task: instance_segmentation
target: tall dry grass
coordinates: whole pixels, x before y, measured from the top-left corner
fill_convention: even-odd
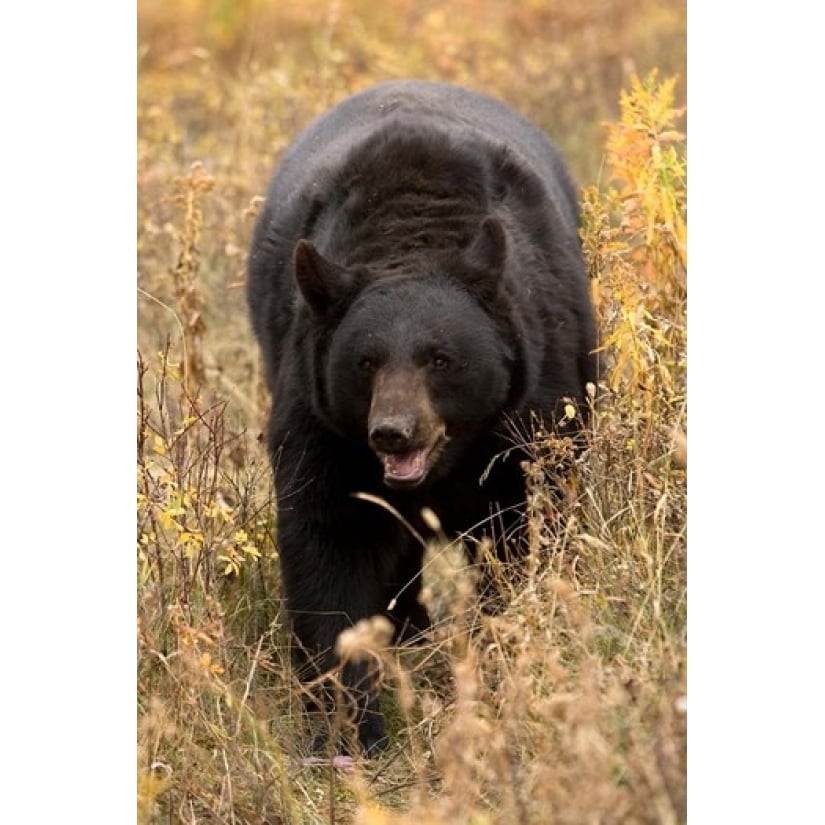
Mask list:
[[[138,812],[139,822],[360,823],[674,823],[686,821],[686,219],[683,87],[670,78],[674,43],[683,49],[683,13],[643,2],[536,3],[327,3],[320,6],[187,2],[175,7],[143,0],[140,10],[141,49],[138,164],[139,350],[137,370]],[[436,541],[427,551],[424,597],[437,622],[432,634],[415,648],[387,648],[380,623],[367,624],[343,640],[347,654],[374,656],[386,684],[383,699],[394,744],[388,755],[350,770],[304,761],[301,689],[291,673],[279,597],[270,472],[259,435],[268,404],[242,302],[244,258],[253,216],[278,152],[306,120],[344,94],[382,77],[406,74],[455,80],[502,95],[560,139],[583,183],[583,238],[605,350],[591,443],[560,503],[544,483],[559,446],[535,432],[527,471],[530,554],[520,577],[495,576],[503,607],[493,616],[478,610],[474,579],[457,548]],[[629,70],[645,60],[661,70],[634,80]]]

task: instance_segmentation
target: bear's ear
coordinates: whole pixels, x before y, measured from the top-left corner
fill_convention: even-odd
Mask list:
[[[494,297],[498,290],[505,264],[507,251],[507,241],[504,228],[499,220],[492,216],[487,216],[482,223],[475,237],[466,248],[464,255],[465,261],[474,273],[473,284],[482,291],[485,296]]]
[[[345,269],[325,259],[307,239],[301,239],[296,244],[293,255],[295,278],[303,296],[314,313],[320,316],[326,314],[348,288],[351,278]]]

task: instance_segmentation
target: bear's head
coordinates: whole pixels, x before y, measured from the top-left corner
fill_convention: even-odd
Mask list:
[[[507,255],[505,230],[497,219],[488,216],[470,242],[456,253],[429,258],[421,257],[401,272],[345,268],[323,257],[308,240],[299,241],[294,252],[294,271],[313,333],[306,337],[313,342],[310,368],[314,406],[328,426],[340,434],[366,442],[382,465],[385,484],[397,488],[413,488],[446,472],[476,436],[490,428],[506,410],[516,405],[524,390],[524,365],[503,282]]]

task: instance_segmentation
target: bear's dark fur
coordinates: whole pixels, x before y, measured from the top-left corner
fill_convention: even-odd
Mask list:
[[[519,455],[490,462],[512,446],[506,422],[535,416],[549,427],[559,424],[558,410],[566,397],[585,407],[585,384],[596,380],[596,333],[579,238],[576,189],[557,150],[538,129],[500,102],[462,88],[417,81],[385,83],[347,99],[310,125],[283,155],[256,226],[249,259],[248,302],[274,403],[267,432],[277,491],[277,538],[285,602],[305,679],[336,667],[334,647],[338,633],[360,619],[382,613],[391,616],[399,630],[427,628],[427,613],[417,600],[423,548],[389,511],[353,496],[361,491],[382,497],[422,531],[420,508],[432,507],[448,535],[490,533],[490,515],[517,512],[525,494]],[[362,749],[369,752],[386,744],[384,725],[366,665],[347,663],[341,672]],[[402,591],[392,611],[387,606]]]

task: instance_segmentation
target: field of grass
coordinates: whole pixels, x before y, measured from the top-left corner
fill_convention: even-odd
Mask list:
[[[283,2],[188,0],[173,4],[142,0],[138,9],[138,261],[137,524],[138,690],[137,797],[139,822],[538,825],[542,823],[677,823],[686,822],[686,279],[685,4],[640,0],[525,0]],[[470,573],[452,548],[430,547],[425,596],[438,624],[432,638],[414,649],[387,649],[377,633],[355,640],[381,660],[385,686],[382,700],[394,741],[388,753],[351,771],[306,761],[300,689],[290,672],[281,610],[270,469],[260,437],[269,404],[243,298],[245,257],[255,214],[279,153],[309,120],[342,97],[380,80],[410,76],[453,81],[497,95],[541,125],[564,151],[582,188],[583,239],[605,351],[592,442],[567,491],[561,520],[543,481],[552,446],[538,437],[528,474],[531,556],[518,588],[502,576],[506,607],[493,617],[477,611]]]

